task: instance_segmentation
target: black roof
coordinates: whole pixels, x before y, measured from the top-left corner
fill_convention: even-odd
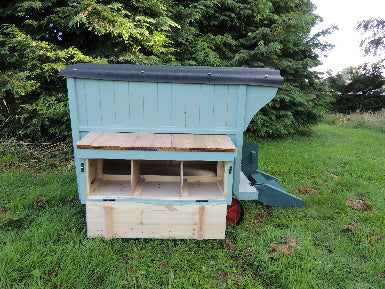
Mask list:
[[[263,86],[276,87],[282,87],[284,80],[280,75],[279,70],[264,68],[226,67],[188,66],[147,65],[111,64],[80,63],[67,66],[66,69],[60,71],[60,75],[64,77],[106,80],[133,81],[138,82],[158,82],[181,83],[223,84],[242,84]]]

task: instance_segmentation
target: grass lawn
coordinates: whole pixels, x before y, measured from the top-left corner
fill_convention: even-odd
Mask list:
[[[115,239],[107,241],[99,238],[91,239],[86,238],[85,208],[78,202],[75,172],[69,161],[71,153],[53,150],[41,154],[37,148],[26,150],[6,143],[0,146],[0,287],[57,287],[116,288],[123,287],[160,288],[385,288],[385,189],[385,131],[380,128],[363,127],[355,128],[348,125],[326,122],[315,126],[310,136],[275,141],[269,140],[257,141],[260,145],[259,160],[261,170],[281,178],[281,184],[288,192],[303,198],[306,203],[306,208],[271,208],[256,202],[244,201],[245,218],[241,226],[227,227],[226,240],[179,240]]]

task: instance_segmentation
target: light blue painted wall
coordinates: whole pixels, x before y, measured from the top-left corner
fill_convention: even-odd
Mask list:
[[[93,80],[75,79],[76,93],[78,99],[79,127],[84,130],[97,128],[120,129],[126,130],[135,129],[167,130],[188,128],[186,129],[221,130],[236,129],[237,107],[237,93],[239,89],[238,85],[175,84],[167,83],[151,83]]]
[[[71,120],[80,200],[85,203],[83,173],[80,172],[81,158],[86,158],[87,152],[77,150],[76,143],[90,131],[141,132],[162,133],[227,134],[233,142],[237,149],[234,159],[233,179],[230,181],[233,185],[233,195],[238,193],[243,140],[243,133],[254,115],[275,96],[277,88],[241,85],[185,84],[112,81],[68,78],[67,83],[70,101]],[[129,153],[122,151],[106,151],[100,154],[104,157],[126,158]],[[195,159],[198,155],[190,156],[183,154],[184,159]],[[176,157],[169,156],[171,160]],[[224,159],[228,160],[228,154]]]

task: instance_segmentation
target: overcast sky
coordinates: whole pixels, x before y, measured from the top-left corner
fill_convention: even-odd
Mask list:
[[[385,0],[327,0],[311,0],[317,7],[316,14],[321,16],[325,20],[314,29],[318,30],[335,25],[339,27],[339,30],[324,38],[328,42],[336,46],[335,48],[327,53],[327,58],[321,57],[323,65],[314,69],[317,71],[326,71],[330,69],[334,73],[338,72],[347,67],[352,66],[357,66],[366,62],[372,61],[373,57],[364,57],[362,48],[358,47],[362,38],[361,33],[356,30],[357,22],[366,19],[376,17],[385,17]]]

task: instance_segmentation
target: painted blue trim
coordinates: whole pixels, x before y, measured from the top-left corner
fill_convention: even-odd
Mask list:
[[[234,162],[230,161],[232,162],[229,162],[228,170],[231,166],[231,171],[232,172],[228,171],[228,185],[227,200],[227,204],[231,206],[233,194],[232,191],[234,175]]]
[[[150,151],[128,150],[104,150],[82,149],[76,149],[76,157],[80,158],[89,159],[125,159],[160,160],[185,160],[208,161],[234,161],[234,152],[207,152],[173,151]]]
[[[78,188],[78,192],[80,201],[82,204],[85,204],[86,200],[86,195],[85,188],[86,190],[85,179],[85,172],[81,172],[81,163],[84,163],[85,161],[86,160],[76,157],[75,156],[76,171]]]
[[[80,139],[80,134],[77,128],[79,124],[78,111],[77,97],[76,92],[76,85],[74,79],[67,79],[67,86],[69,98],[69,104],[71,124],[72,131],[72,135],[74,151],[76,152],[77,148],[76,149],[76,144]],[[79,181],[79,177],[77,177],[81,175],[81,160],[79,160],[75,152],[75,166],[77,178],[78,196],[82,204],[86,203],[85,202],[85,198],[84,189],[85,189],[84,182]]]
[[[239,187],[241,167],[242,154],[243,138],[243,132],[246,101],[247,88],[244,84],[239,87],[238,98],[238,105],[237,124],[237,128],[236,141],[235,145],[237,149],[235,158],[234,167],[233,195],[237,196],[239,192]]]
[[[168,205],[171,206],[180,206],[187,205],[196,204],[199,206],[209,205],[214,204],[227,204],[226,200],[225,199],[217,200],[207,200],[207,202],[196,202],[196,200],[175,200],[153,199],[138,198],[126,199],[115,199],[115,201],[105,201],[101,198],[102,199],[87,199],[86,202],[129,202],[135,203],[150,204],[166,206]],[[108,199],[110,198],[105,198]]]
[[[273,99],[278,89],[279,88],[265,87],[259,87],[253,86],[255,87],[248,86],[247,88],[246,101],[245,99],[246,104],[243,130],[246,130],[250,122],[256,113],[268,103]]]
[[[239,192],[237,196],[238,199],[241,200],[258,200],[259,194],[259,192],[257,191],[255,192]]]
[[[180,133],[203,134],[235,134],[239,131],[234,128],[218,127],[205,129],[203,128],[189,128],[172,126],[152,127],[143,127],[123,125],[115,125],[113,126],[79,126],[79,131],[82,132],[100,131],[105,132],[130,132],[153,133]]]

